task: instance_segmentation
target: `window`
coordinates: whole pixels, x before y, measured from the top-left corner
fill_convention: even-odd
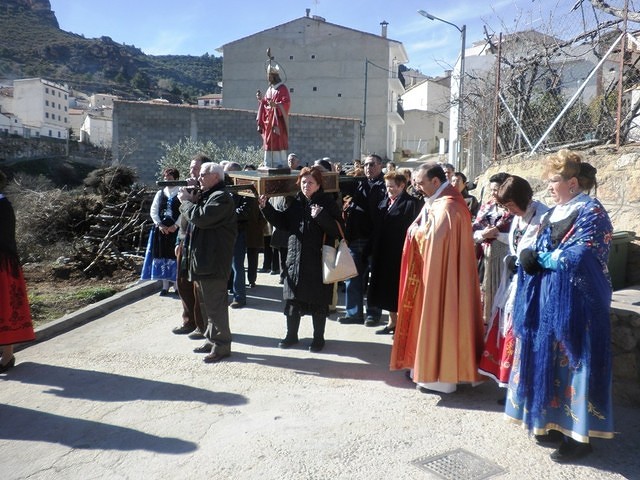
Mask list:
[[[312,54],[311,57],[312,60],[316,58],[316,55],[314,54]]]
[[[439,133],[443,133],[443,127],[444,129],[443,122],[441,121],[439,121],[438,129]]]
[[[49,94],[47,93],[49,93],[49,90],[47,86],[45,89],[45,93]]]
[[[67,100],[67,94],[64,95],[65,100]]]
[[[64,123],[67,123],[67,117],[64,117]]]
[[[292,55],[290,55],[289,59],[292,60],[294,59],[294,56]]]
[[[58,116],[58,121],[62,120],[61,119],[61,117],[59,114]]]
[[[59,130],[58,132],[58,138],[62,137],[61,136],[61,132]]]
[[[315,92],[317,91],[317,87],[315,85],[313,88],[314,93]]]
[[[50,138],[52,135],[52,131],[51,130],[48,131],[49,133]]]
[[[67,112],[67,106],[65,106],[64,109],[65,112]]]
[[[291,94],[292,93],[294,92],[294,88],[292,87],[289,89]]]
[[[47,106],[49,106],[49,102],[47,99],[45,102],[46,107]]]
[[[55,102],[51,102],[52,109],[53,108],[55,108]]]
[[[342,95],[343,94],[339,93],[336,95],[340,98]]]
[[[58,92],[58,96],[60,99],[61,95],[61,92]]]
[[[49,113],[47,112],[45,112],[45,118],[49,118]]]

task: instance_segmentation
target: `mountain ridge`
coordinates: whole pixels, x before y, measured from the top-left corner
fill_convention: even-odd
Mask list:
[[[17,78],[42,77],[87,93],[111,93],[126,99],[145,99],[162,97],[174,103],[195,102],[196,97],[204,94],[221,92],[217,82],[222,81],[222,57],[209,56],[171,55],[155,56],[146,54],[136,47],[115,42],[108,36],[88,39],[81,35],[61,30],[48,0],[4,0],[0,6],[0,79],[12,80]]]

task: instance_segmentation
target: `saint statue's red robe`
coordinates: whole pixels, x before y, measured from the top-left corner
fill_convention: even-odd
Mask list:
[[[282,82],[278,84],[269,86],[264,96],[260,101],[259,108],[256,121],[263,140],[263,147],[265,151],[286,151],[288,148],[288,117],[290,106],[290,97],[288,89]],[[271,101],[276,104],[271,106]]]
[[[395,332],[390,365],[391,369],[413,369],[413,381],[421,383],[436,382],[457,383],[478,381],[482,379],[477,370],[479,358],[483,348],[483,320],[476,260],[472,234],[470,213],[460,193],[453,186],[446,186],[431,205],[427,204],[412,226],[408,229],[403,250],[399,291],[398,319]]]

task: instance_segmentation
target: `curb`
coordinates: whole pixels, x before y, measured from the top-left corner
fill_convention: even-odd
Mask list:
[[[105,299],[68,314],[58,319],[39,327],[35,331],[37,339],[33,342],[29,342],[30,345],[44,341],[69,331],[88,322],[158,291],[161,286],[161,281],[144,281],[115,294]]]

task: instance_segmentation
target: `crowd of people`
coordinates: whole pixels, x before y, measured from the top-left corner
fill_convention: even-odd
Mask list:
[[[263,250],[262,272],[278,275],[282,286],[286,333],[277,346],[286,350],[299,343],[298,330],[304,314],[312,317],[313,339],[308,348],[312,353],[324,350],[326,318],[336,306],[337,285],[322,282],[322,245],[334,245],[344,235],[359,275],[344,281],[344,313],[337,317],[337,323],[379,327],[374,333],[393,335],[389,368],[404,371],[421,392],[452,393],[462,382],[475,385],[492,377],[505,391],[505,416],[529,430],[539,444],[556,446],[550,458],[558,462],[573,461],[591,452],[590,437],[613,438],[609,309],[612,291],[607,266],[613,228],[604,207],[590,194],[596,186],[596,170],[573,151],[562,150],[546,158],[544,177],[554,204],[551,208],[533,199],[533,190],[526,179],[504,172],[491,176],[489,200],[481,204],[469,194],[466,177],[451,165],[428,162],[405,172],[371,154],[349,172],[356,177],[337,192],[323,191],[323,171],[341,171],[325,157],[306,167],[294,153],[287,160],[300,190],[294,195],[255,198],[228,193],[226,172],[243,169],[236,163],[217,164],[200,154],[191,161],[186,187],[177,190],[165,187],[156,194],[151,213],[153,224],[143,278],[163,279],[163,293],[174,282],[183,306],[182,323],[172,331],[206,341],[193,352],[206,354],[205,363],[216,363],[232,354],[228,308],[247,307],[246,289],[256,286],[259,250]],[[6,301],[9,290],[24,291],[12,229],[0,235],[0,373],[14,366],[12,343],[34,339],[26,302]],[[0,193],[0,212],[4,224],[15,224],[8,201]],[[163,171],[165,180],[180,177],[174,168]],[[383,326],[383,312],[389,313]]]

